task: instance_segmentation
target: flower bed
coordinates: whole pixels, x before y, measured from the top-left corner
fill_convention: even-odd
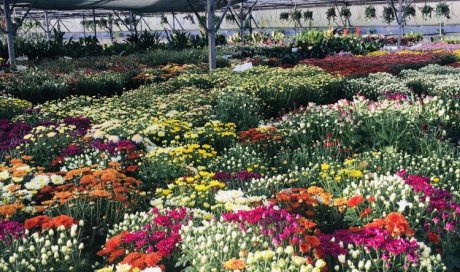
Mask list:
[[[456,258],[460,241],[460,161],[459,157],[460,105],[456,88],[458,71],[454,68],[434,65],[417,70],[405,70],[398,75],[376,74],[364,78],[352,79],[332,75],[317,67],[302,65],[287,69],[262,67],[239,73],[224,68],[212,74],[182,73],[165,82],[153,83],[114,97],[73,97],[41,104],[0,122],[0,250],[0,268],[15,271],[181,271],[413,271],[457,271],[460,267]],[[416,81],[425,90],[417,94]],[[410,54],[414,61],[425,56]],[[386,56],[394,63],[398,58],[391,55]],[[353,59],[364,59],[372,57],[346,57]],[[351,100],[338,99],[346,94]]]
[[[301,63],[318,66],[329,72],[335,73],[344,76],[355,77],[364,76],[373,73],[384,72],[393,74],[397,74],[404,69],[417,69],[429,64],[445,62],[443,54],[427,54],[405,53],[397,53],[395,54],[386,54],[378,56],[330,56],[323,59],[307,59]]]

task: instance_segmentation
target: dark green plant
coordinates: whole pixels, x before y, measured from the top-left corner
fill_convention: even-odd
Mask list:
[[[376,14],[376,8],[372,5],[370,5],[366,7],[365,12],[365,18],[369,20],[374,19],[377,17]]]
[[[304,12],[303,15],[304,20],[308,21],[312,21],[313,19],[313,11],[308,10]]]
[[[335,19],[337,16],[335,7],[330,7],[332,8],[328,8],[327,12],[326,10],[326,15],[327,19],[329,22],[330,24],[331,20],[335,20]]]
[[[289,12],[284,12],[280,13],[280,20],[284,21],[288,21],[290,17],[290,16]]]
[[[448,4],[444,2],[440,2],[442,3],[438,3],[436,7],[436,15],[439,17],[444,17],[448,19],[450,19],[450,8]]]
[[[177,30],[174,30],[170,33],[166,31],[166,37],[168,42],[168,46],[172,49],[181,51],[189,47],[190,45],[190,33],[185,32]]]
[[[384,21],[388,24],[389,24],[395,20],[395,15],[394,11],[392,7],[388,6],[389,7],[384,7],[383,11],[383,15],[382,16]]]
[[[415,7],[411,5],[411,6],[406,7],[404,14],[404,19],[409,19],[413,17],[415,17],[416,13],[416,11]]]
[[[425,5],[421,8],[420,8],[422,15],[422,16],[425,20],[432,17],[432,12],[433,14],[434,9],[433,7],[425,3]]]

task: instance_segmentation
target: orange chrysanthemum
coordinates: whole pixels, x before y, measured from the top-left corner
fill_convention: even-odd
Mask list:
[[[223,267],[226,269],[233,270],[241,270],[245,268],[246,264],[244,260],[238,259],[231,259],[223,263]]]
[[[75,224],[75,220],[71,217],[66,215],[61,215],[51,219],[51,220],[42,224],[42,228],[45,229],[49,229],[54,227],[56,228],[61,226],[65,226],[63,227],[67,228]]]
[[[4,216],[8,218],[15,214],[17,211],[25,207],[24,206],[22,203],[12,203],[14,204],[9,204],[0,206],[0,215]]]
[[[44,215],[40,216],[37,216],[26,220],[24,224],[24,228],[27,229],[31,229],[36,227],[40,227],[45,223],[49,222],[52,219],[48,216]]]

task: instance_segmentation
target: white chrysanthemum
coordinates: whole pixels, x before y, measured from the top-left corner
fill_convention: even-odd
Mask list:
[[[4,171],[0,172],[0,181],[3,181],[9,178],[9,176],[10,176],[8,171]]]
[[[107,137],[108,141],[110,141],[116,143],[121,139],[117,136],[115,135],[110,135],[108,136]]]
[[[155,267],[149,267],[141,271],[142,272],[162,272],[161,268],[157,266]]]
[[[52,183],[55,185],[60,185],[64,183],[65,181],[63,177],[59,175],[52,175],[50,178]]]
[[[30,190],[39,190],[49,184],[50,180],[49,176],[45,175],[39,175],[35,177],[27,183],[25,185],[26,188]]]
[[[131,270],[131,266],[128,264],[119,264],[116,266],[116,270],[114,271],[119,272],[129,272]]]
[[[101,130],[98,130],[94,132],[93,137],[95,139],[102,139],[104,137],[105,133],[105,132]]]
[[[242,198],[244,197],[244,193],[240,190],[221,190],[217,192],[215,196],[215,200],[218,202],[222,202],[223,203],[235,201],[237,199]]]
[[[141,135],[137,134],[136,134],[132,136],[131,140],[136,143],[138,144],[142,142],[143,141],[143,137]]]

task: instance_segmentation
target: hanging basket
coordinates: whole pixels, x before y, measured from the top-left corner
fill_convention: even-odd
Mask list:
[[[446,3],[439,3],[436,7],[436,15],[439,17],[444,17],[448,19],[450,19],[450,8],[448,4]]]
[[[374,6],[370,5],[367,8],[366,6],[365,13],[365,18],[369,20],[377,18],[376,17],[376,8]]]
[[[393,10],[392,7],[387,6],[389,7],[384,7],[383,11],[383,15],[382,16],[384,21],[388,24],[389,24],[395,20],[395,15]]]
[[[407,19],[411,19],[409,18],[415,17],[416,13],[416,11],[415,7],[411,5],[411,6],[406,7],[404,14],[404,18]]]
[[[420,10],[422,14],[422,16],[425,20],[432,17],[432,12],[433,14],[434,8],[431,6],[426,4],[421,8],[420,9]]]
[[[337,18],[336,9],[333,7],[329,8],[326,12],[326,16],[328,21],[335,20],[336,16]]]
[[[310,11],[308,10],[303,13],[304,20],[309,21],[313,21],[313,11]]]
[[[283,12],[281,13],[280,14],[280,20],[284,21],[288,21],[290,16],[289,12]]]
[[[350,8],[346,7],[342,7],[340,11],[340,16],[344,19],[350,19],[351,17],[351,12]]]

